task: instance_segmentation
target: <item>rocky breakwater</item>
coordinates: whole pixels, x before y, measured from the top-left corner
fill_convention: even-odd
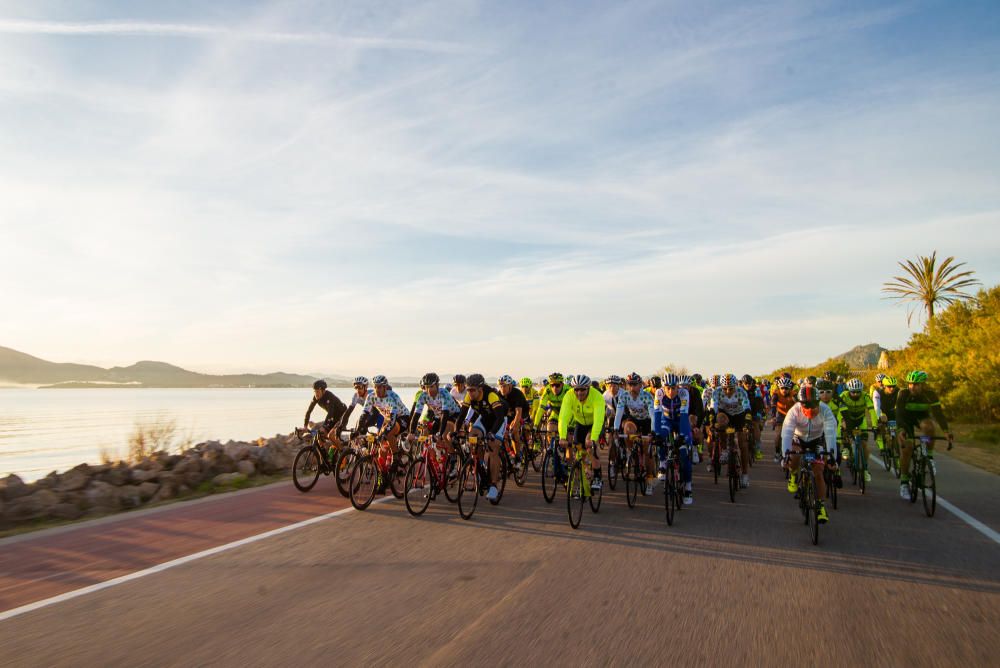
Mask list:
[[[156,452],[135,463],[81,464],[63,473],[54,472],[32,483],[26,483],[15,474],[0,479],[0,530],[47,520],[72,520],[87,516],[101,515],[222,488],[240,487],[256,476],[273,476],[290,470],[294,456],[301,444],[294,434],[248,442],[202,442],[180,453]]]

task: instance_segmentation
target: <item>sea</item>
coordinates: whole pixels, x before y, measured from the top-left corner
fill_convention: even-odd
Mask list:
[[[104,455],[116,459],[126,457],[130,435],[139,427],[146,428],[159,425],[163,434],[171,434],[170,446],[175,449],[184,444],[213,440],[251,441],[289,433],[301,424],[313,393],[309,388],[141,389],[137,388],[65,389],[3,388],[0,392],[0,478],[14,472],[27,482],[43,477],[52,471],[64,471],[82,463],[97,464]],[[417,388],[395,387],[405,402],[410,403]],[[330,388],[347,404],[353,392],[352,388]],[[317,406],[313,414],[314,419],[322,419],[326,413]]]

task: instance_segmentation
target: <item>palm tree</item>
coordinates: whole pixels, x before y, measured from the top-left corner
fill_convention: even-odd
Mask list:
[[[919,304],[925,310],[928,322],[934,317],[936,305],[947,306],[960,301],[975,298],[962,290],[981,283],[973,277],[974,271],[958,271],[966,263],[954,263],[954,257],[948,257],[938,266],[935,250],[930,257],[918,256],[917,261],[910,260],[898,263],[906,274],[899,276],[894,276],[892,281],[884,283],[882,291],[888,294],[886,298]],[[915,304],[908,312],[907,322],[909,326],[916,308]]]

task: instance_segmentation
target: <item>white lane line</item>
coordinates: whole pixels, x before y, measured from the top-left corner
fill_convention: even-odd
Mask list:
[[[1000,534],[985,524],[959,508],[939,495],[936,495],[936,502],[944,508],[1000,546]],[[870,461],[876,464],[884,470],[883,462],[870,453],[869,457]]]
[[[301,528],[354,511],[352,506],[343,509],[242,539],[179,558],[145,569],[112,579],[18,607],[0,613],[0,622],[43,608],[164,571],[175,567]],[[393,495],[374,500],[373,504],[394,500]]]

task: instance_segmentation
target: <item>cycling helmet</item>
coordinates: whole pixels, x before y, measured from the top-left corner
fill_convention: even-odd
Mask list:
[[[562,373],[558,372],[553,372],[549,374],[548,379],[549,383],[563,383],[565,379]]]
[[[847,382],[846,387],[849,392],[863,392],[864,386],[861,380],[857,378],[852,378]]]
[[[784,372],[781,376],[790,380],[792,379],[792,376],[790,372]]]
[[[374,376],[372,380],[374,385],[377,386],[383,385],[384,386],[388,386],[389,382],[386,376],[380,374]]]
[[[433,372],[429,372],[423,376],[420,382],[421,387],[427,387],[438,384],[440,381],[439,375]]]
[[[748,374],[746,374],[740,379],[743,385],[754,386],[756,381],[753,377]]]
[[[814,386],[817,380],[817,377],[813,375],[810,375],[805,378],[807,384],[811,386]]]
[[[784,377],[780,377],[776,382],[777,388],[788,390],[793,388],[793,384],[790,378]]]
[[[883,373],[877,373],[875,376],[875,382],[877,383],[881,383],[885,379],[887,375]]]
[[[585,374],[580,374],[571,378],[570,385],[575,389],[583,388],[591,386],[591,381],[590,377]]]
[[[623,379],[619,376],[615,374],[610,374],[605,380],[606,384],[610,384],[623,385]]]
[[[514,378],[507,374],[503,374],[498,380],[499,384],[511,385],[511,386],[515,385]]]
[[[824,373],[824,378],[830,382],[833,383],[836,381],[837,375],[833,370],[829,370]]]
[[[663,377],[663,382],[664,386],[669,387],[677,387],[680,382],[680,378],[676,374],[672,373],[668,373]]]
[[[313,390],[326,390],[328,386],[327,382],[321,378],[320,380],[316,380],[313,384]]]
[[[815,388],[811,386],[801,387],[798,393],[798,401],[808,408],[812,408],[817,406],[819,401],[817,392]]]
[[[725,389],[726,388],[736,387],[735,378],[732,374],[726,374],[720,378],[720,386]]]
[[[466,381],[467,386],[471,388],[475,388],[484,387],[486,383],[484,378],[482,374],[474,373],[469,375]]]
[[[884,387],[898,387],[898,382],[896,378],[892,376],[886,376],[882,382]]]
[[[353,384],[356,387],[361,386],[365,386],[369,385],[369,381],[367,377],[359,376],[354,379]]]
[[[844,383],[846,379],[845,378],[843,375],[838,375],[837,378],[837,382],[840,383]]]
[[[679,379],[679,385],[692,385],[692,376],[682,375]]]
[[[662,381],[659,376],[653,375],[655,376],[651,376],[650,381],[653,387],[659,389],[662,385]]]
[[[709,384],[713,389],[719,386],[721,379],[721,375],[716,374],[711,377]]]
[[[693,383],[700,384],[703,380],[703,376],[702,378],[701,374],[696,373],[691,375],[690,379]]]
[[[453,377],[453,383],[456,385],[462,384],[466,384],[466,377],[462,374],[455,374]]]
[[[533,386],[533,380],[529,377],[524,377],[520,379],[520,386],[529,388]]]
[[[913,370],[907,374],[905,379],[908,384],[916,384],[925,383],[928,378],[926,372],[919,370]]]
[[[627,375],[625,381],[629,384],[640,384],[643,382],[641,376],[636,372],[632,372]]]
[[[817,381],[815,387],[818,392],[833,392],[834,387],[832,382],[824,378]]]

